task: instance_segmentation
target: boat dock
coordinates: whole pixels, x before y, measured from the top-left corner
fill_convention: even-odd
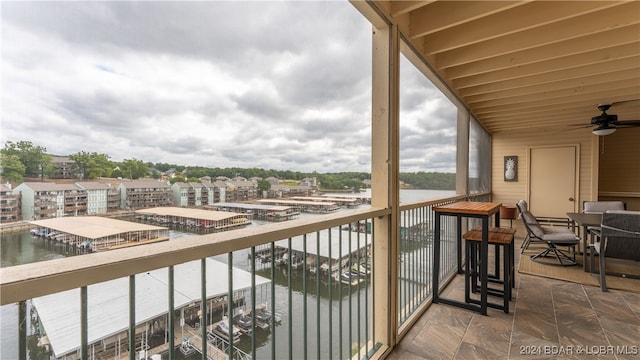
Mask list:
[[[127,299],[129,295],[129,280],[125,277],[88,286],[88,345],[91,352],[96,354],[97,358],[117,358],[128,350],[128,331],[130,324]],[[169,323],[167,312],[168,304],[168,287],[167,280],[169,272],[166,267],[135,275],[135,298],[137,303],[145,305],[136,309],[136,352],[145,351],[149,354],[158,354],[169,348],[165,336]],[[75,358],[79,350],[79,345],[76,334],[80,334],[80,288],[31,299],[39,321],[46,332],[41,334],[41,339],[49,344],[55,358]],[[174,336],[180,336],[174,345],[179,346],[186,336],[192,344],[202,349],[201,333],[198,312],[202,298],[200,283],[192,280],[201,276],[201,261],[193,261],[174,266],[174,309],[179,312],[174,319]],[[217,322],[228,309],[225,298],[228,294],[228,265],[212,259],[207,259],[206,265],[207,279],[218,279],[207,284],[207,324]],[[234,307],[239,308],[244,304],[244,291],[250,288],[253,280],[257,286],[268,286],[270,280],[239,269],[234,269],[233,274]],[[209,345],[223,347],[223,342],[211,338],[212,344],[207,345],[208,356],[220,353]],[[226,354],[228,347],[220,350]],[[108,318],[108,322],[98,320]]]
[[[172,207],[157,207],[148,209],[136,210],[135,212],[138,217],[144,220],[162,223],[169,223],[194,227],[202,227],[222,231],[248,226],[250,222],[245,214],[236,213],[225,211],[218,211]]]
[[[289,197],[288,199],[300,201],[326,202],[332,202],[337,204],[345,208],[354,208],[363,203],[360,199],[353,197],[333,197],[327,196],[313,197],[299,196]]]
[[[262,204],[276,205],[287,206],[292,206],[300,209],[300,211],[308,213],[317,213],[321,214],[326,213],[330,213],[338,210],[341,208],[335,202],[325,201],[313,201],[291,200],[288,198],[286,199],[261,199],[256,201],[257,203]]]
[[[100,251],[164,241],[169,240],[168,228],[95,216],[78,216],[74,217],[62,217],[28,222],[33,226],[30,234],[92,251]]]
[[[244,214],[251,218],[259,220],[276,221],[281,221],[290,220],[301,214],[297,207],[293,206],[263,205],[265,204],[233,203],[223,203],[225,202],[206,206],[204,208],[219,211],[233,211]]]

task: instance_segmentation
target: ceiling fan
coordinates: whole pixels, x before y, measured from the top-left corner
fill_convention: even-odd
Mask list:
[[[591,118],[591,126],[598,126],[593,129],[593,134],[598,136],[602,136],[611,134],[616,131],[617,127],[640,127],[640,120],[634,120],[618,121],[618,116],[613,114],[607,114],[607,109],[608,111],[613,104],[601,104],[596,108],[603,112],[599,115]]]

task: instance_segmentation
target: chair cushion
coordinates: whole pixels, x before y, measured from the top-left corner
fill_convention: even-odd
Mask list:
[[[569,243],[579,242],[578,236],[571,230],[567,228],[549,227],[541,227],[544,233],[541,237],[544,241],[560,242],[571,242]]]
[[[521,213],[527,211],[528,211],[528,205],[526,201],[524,200],[519,200],[516,204],[516,205],[519,209]]]
[[[533,234],[535,236],[541,238],[544,234],[543,228],[542,227],[534,216],[528,211],[524,211],[523,213],[522,211],[522,219],[526,224]]]

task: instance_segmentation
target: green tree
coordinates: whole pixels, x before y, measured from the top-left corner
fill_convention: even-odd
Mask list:
[[[17,155],[2,155],[0,161],[1,171],[2,177],[7,180],[13,182],[22,182],[24,178],[26,168]]]
[[[83,179],[95,179],[98,177],[110,177],[112,174],[112,170],[114,166],[112,161],[109,160],[109,155],[105,154],[99,154],[95,152],[89,153],[83,151],[69,156],[70,159],[75,161],[79,172],[82,176]]]
[[[120,169],[120,173],[122,177],[126,177],[132,179],[136,179],[143,178],[147,173],[149,169],[143,161],[135,159],[125,159],[124,161],[118,164],[118,166]]]
[[[38,177],[43,178],[49,176],[55,169],[51,156],[46,154],[46,148],[39,146],[35,146],[29,141],[19,141],[15,143],[11,141],[7,141],[4,148],[0,152],[3,155],[13,155],[17,156],[25,167],[25,177]]]
[[[262,179],[260,180],[259,180],[257,185],[260,196],[262,196],[262,193],[269,190],[271,188],[271,184],[269,181]]]

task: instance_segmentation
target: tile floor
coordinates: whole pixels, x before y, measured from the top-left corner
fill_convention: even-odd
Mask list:
[[[599,288],[524,274],[516,272],[516,287],[513,300],[510,304],[510,313],[506,314],[501,310],[489,308],[487,316],[448,305],[433,304],[411,329],[387,359],[539,359],[559,358],[564,359],[640,359],[640,294],[617,291],[601,292]],[[464,278],[459,274],[443,294],[460,299],[464,298]],[[524,229],[519,229],[517,237],[516,266],[519,260],[519,249]]]

